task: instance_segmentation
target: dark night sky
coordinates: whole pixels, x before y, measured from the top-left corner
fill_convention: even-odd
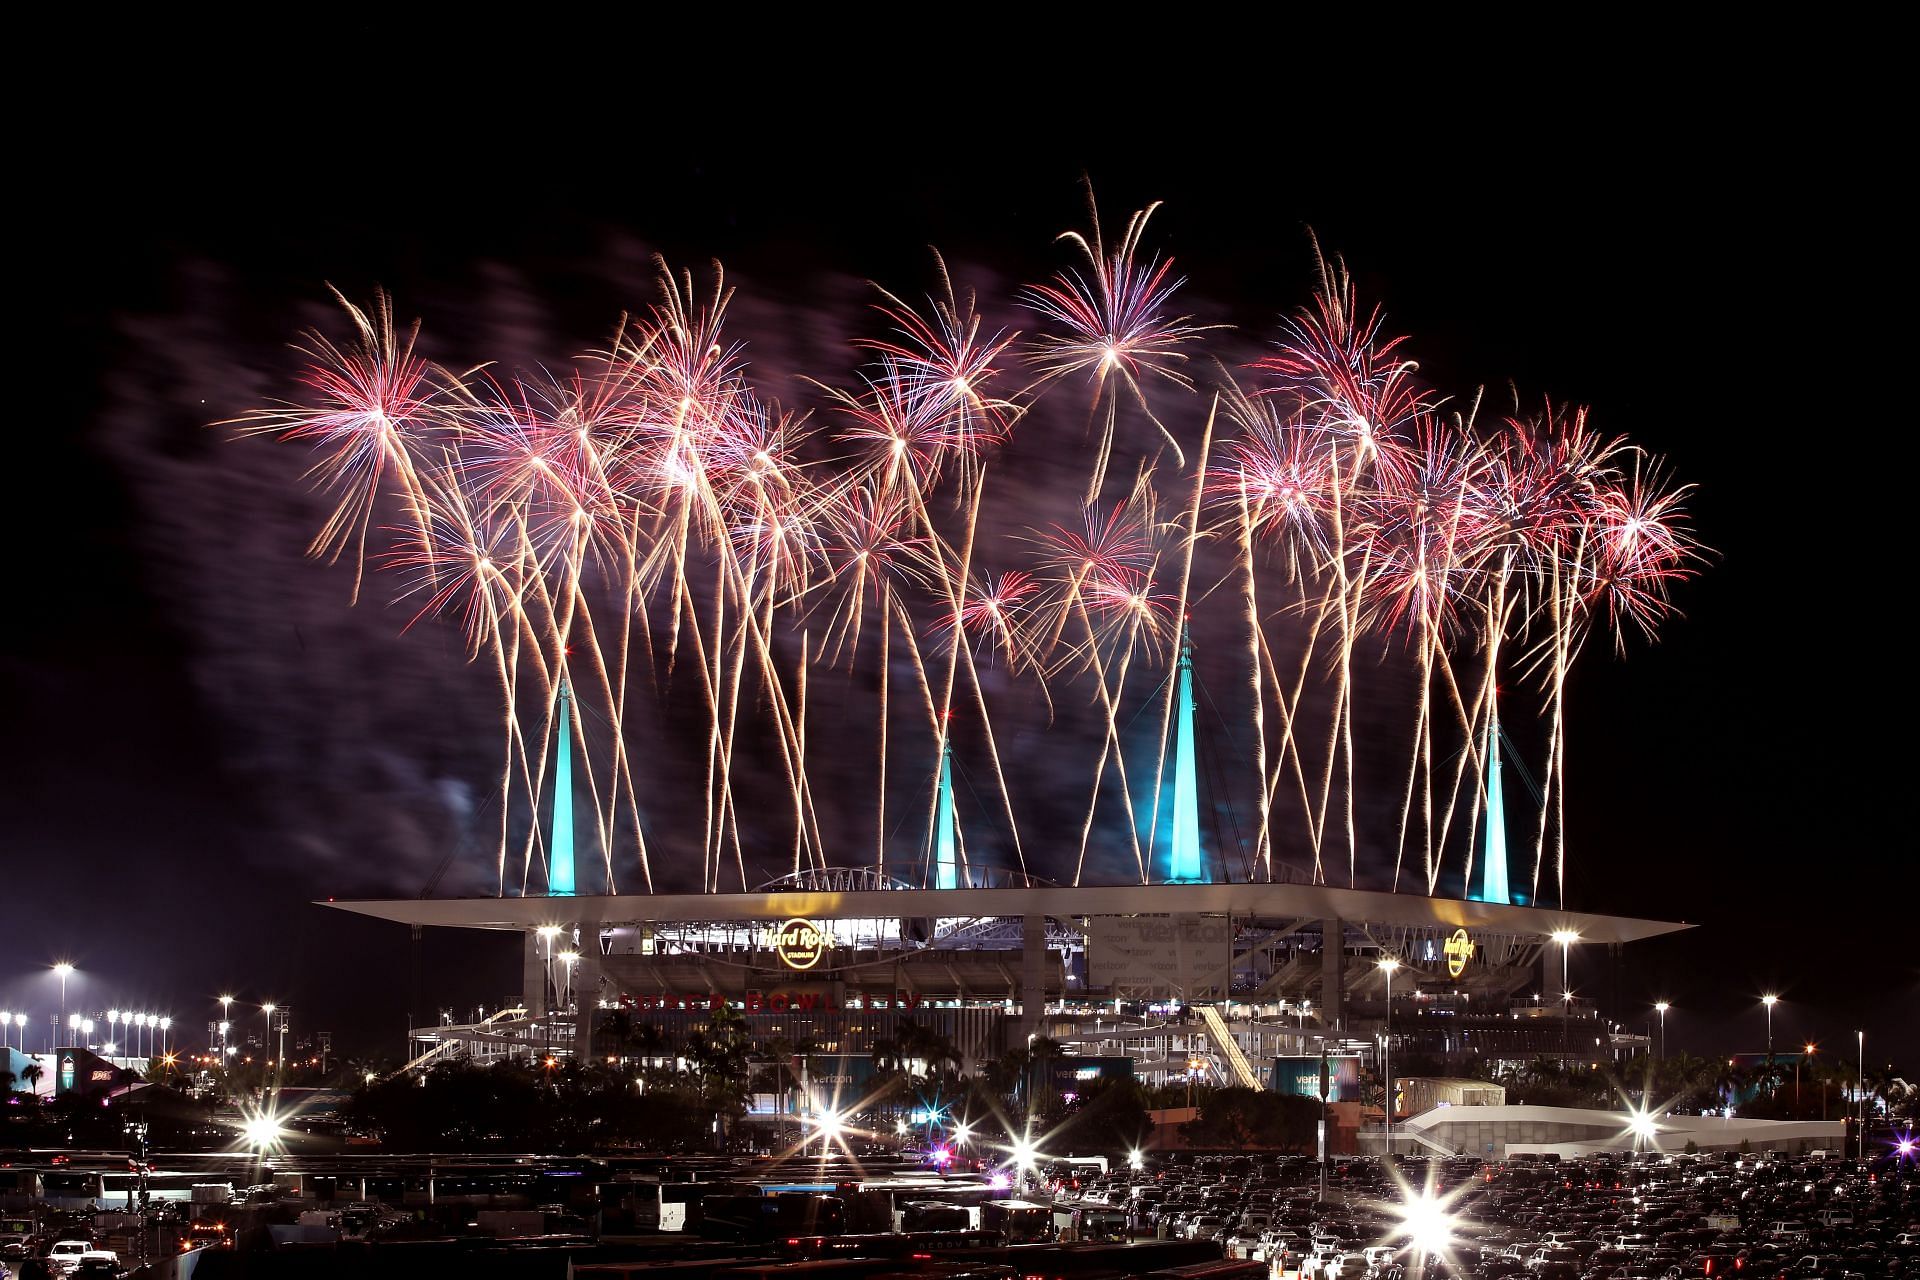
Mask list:
[[[768,110],[737,116],[655,80],[579,113],[547,92],[463,96],[443,67],[397,91],[380,66],[352,63],[318,96],[305,63],[357,48],[358,28],[234,78],[188,37],[144,32],[167,53],[148,66],[137,36],[91,71],[90,110],[43,125],[22,156],[39,197],[16,244],[15,310],[46,345],[17,370],[43,417],[14,424],[15,608],[0,643],[8,715],[0,1006],[52,1009],[48,962],[69,955],[83,970],[73,1003],[162,1006],[196,1026],[219,991],[293,1002],[300,1023],[391,1050],[407,1016],[406,933],[308,905],[317,896],[415,895],[447,847],[445,820],[391,812],[381,798],[465,787],[466,744],[390,734],[460,675],[456,645],[370,603],[348,614],[345,572],[296,558],[313,516],[292,451],[225,442],[205,427],[285,389],[296,331],[327,319],[325,281],[360,296],[383,284],[453,359],[558,360],[603,338],[620,309],[645,305],[649,251],[690,267],[719,256],[742,287],[746,337],[774,368],[831,345],[806,323],[848,313],[863,277],[916,288],[934,243],[988,294],[1053,268],[1052,235],[1085,221],[1078,178],[1090,174],[1109,220],[1161,198],[1154,236],[1189,276],[1188,302],[1258,343],[1312,285],[1309,226],[1413,340],[1424,380],[1455,393],[1481,385],[1592,405],[1604,430],[1629,432],[1697,485],[1695,527],[1717,553],[1657,645],[1589,653],[1575,681],[1568,806],[1574,907],[1699,922],[1699,930],[1631,952],[1619,1010],[1671,997],[1676,1048],[1754,1048],[1762,990],[1780,990],[1779,1039],[1847,1043],[1864,1019],[1872,1051],[1914,1058],[1920,994],[1911,939],[1911,841],[1894,834],[1906,774],[1904,641],[1879,603],[1883,439],[1905,451],[1900,358],[1868,317],[1906,276],[1869,105],[1735,59],[1702,73],[1693,45],[1606,59],[1369,72],[1404,88],[1362,92],[1349,74],[1249,76],[1229,68],[1184,112],[1180,87],[1157,78],[1110,117],[1095,88],[972,69],[967,99],[1003,85],[995,111],[915,104],[911,74],[864,97],[835,64],[739,72]],[[510,948],[447,934],[428,938],[422,1002],[497,1003],[516,982]],[[519,55],[566,70],[537,39]]]

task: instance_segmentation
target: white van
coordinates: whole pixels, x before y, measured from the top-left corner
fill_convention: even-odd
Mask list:
[[[82,1256],[92,1248],[91,1243],[83,1240],[63,1240],[55,1243],[46,1256],[51,1269],[58,1275],[67,1275],[77,1268]]]

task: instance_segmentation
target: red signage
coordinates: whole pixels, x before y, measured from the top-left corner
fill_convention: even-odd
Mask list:
[[[836,1006],[828,995],[818,992],[771,992],[747,991],[738,1002],[746,1013],[775,1013],[828,1011],[856,1008],[852,1001]],[[717,993],[679,994],[624,996],[621,1004],[631,1009],[689,1012],[716,1011],[734,1002],[730,997]],[[896,991],[879,999],[894,1009],[914,1010],[923,1003],[924,998],[917,993]],[[875,997],[857,997],[868,1011],[878,1007]]]

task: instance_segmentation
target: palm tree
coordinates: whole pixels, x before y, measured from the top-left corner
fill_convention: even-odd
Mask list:
[[[1750,1082],[1748,1074],[1734,1065],[1733,1060],[1725,1060],[1724,1066],[1717,1060],[1709,1083],[1712,1092],[1723,1105],[1730,1105],[1745,1092]]]
[[[1860,1082],[1868,1100],[1869,1123],[1876,1112],[1872,1102],[1878,1098],[1882,1109],[1890,1109],[1895,1097],[1905,1092],[1905,1082],[1892,1074],[1891,1068],[1880,1068],[1868,1067]]]
[[[44,1075],[44,1067],[36,1060],[29,1060],[19,1074],[19,1078],[27,1087],[27,1091],[37,1095],[38,1091],[38,1085]]]
[[[1920,1087],[1900,1077],[1894,1077],[1890,1080],[1887,1097],[1890,1115],[1902,1116],[1910,1121],[1913,1117],[1917,1104],[1920,1104]]]
[[[1683,1053],[1673,1060],[1670,1081],[1671,1091],[1676,1100],[1685,1100],[1688,1104],[1704,1110],[1711,1106],[1715,1068],[1713,1063],[1693,1055]]]

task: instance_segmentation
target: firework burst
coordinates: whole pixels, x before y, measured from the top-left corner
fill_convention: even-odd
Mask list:
[[[1018,297],[1042,325],[1025,343],[955,288],[943,260],[924,307],[880,291],[880,334],[858,341],[859,365],[799,382],[791,411],[750,381],[744,348],[724,333],[731,292],[662,269],[660,300],[561,372],[448,371],[425,361],[383,297],[365,309],[346,304],[347,341],[310,337],[295,399],[242,417],[237,426],[313,448],[312,478],[332,502],[310,551],[355,560],[355,597],[367,559],[395,574],[409,624],[446,616],[498,684],[502,714],[500,891],[536,891],[546,853],[537,821],[562,718],[580,748],[608,892],[629,849],[651,888],[645,795],[627,744],[642,722],[700,708],[705,726],[699,879],[707,889],[755,884],[747,856],[781,826],[790,869],[824,868],[838,839],[816,809],[809,670],[827,666],[872,672],[876,862],[925,870],[935,808],[903,854],[886,814],[897,752],[923,797],[941,754],[968,755],[993,783],[998,834],[977,841],[970,862],[998,842],[1025,872],[1020,810],[995,724],[1075,690],[1090,783],[1074,878],[1119,865],[1152,880],[1175,656],[1192,620],[1197,646],[1236,630],[1244,636],[1245,722],[1257,835],[1245,861],[1271,877],[1276,852],[1359,883],[1362,815],[1393,811],[1394,887],[1404,872],[1429,892],[1472,881],[1483,785],[1509,684],[1530,691],[1546,730],[1531,895],[1563,877],[1566,676],[1591,633],[1654,635],[1704,554],[1685,520],[1686,489],[1630,443],[1597,432],[1586,410],[1547,407],[1481,425],[1476,410],[1446,415],[1378,309],[1362,307],[1345,269],[1321,260],[1319,290],[1252,367],[1203,386],[1191,360],[1206,330],[1177,310],[1173,262],[1144,249],[1151,205],[1110,245],[1098,229],[1064,236],[1082,260]],[[1408,657],[1417,675],[1402,780],[1361,806],[1355,712],[1361,647]],[[1046,411],[1058,388],[1084,389],[1098,436],[1083,484],[1061,519],[1033,506],[1033,478],[995,479],[997,460],[1083,410]],[[1159,728],[1160,754],[1142,763],[1121,750],[1132,724]],[[1095,833],[1103,795],[1119,802],[1125,834],[1103,851]],[[1023,352],[1037,381],[1008,391],[1008,364]],[[1155,424],[1142,442],[1119,430],[1134,415]],[[1284,801],[1302,826],[1275,830]]]

